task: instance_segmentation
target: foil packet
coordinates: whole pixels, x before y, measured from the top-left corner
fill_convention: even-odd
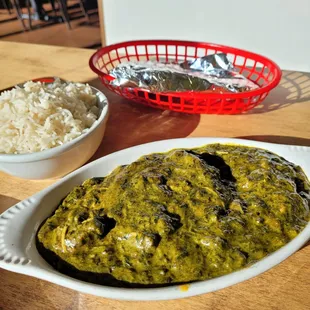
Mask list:
[[[260,87],[253,82],[237,72],[232,63],[228,60],[227,55],[223,53],[219,53],[190,60],[180,63],[160,61],[141,61],[121,63],[116,67],[110,70],[109,74],[115,78],[109,83],[114,86],[119,86],[123,88],[139,88],[147,90],[151,92],[173,92],[196,91],[218,92],[222,93],[227,92],[237,93],[256,89]]]

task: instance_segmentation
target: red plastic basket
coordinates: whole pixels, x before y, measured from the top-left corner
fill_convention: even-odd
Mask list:
[[[90,67],[99,77],[104,85],[112,91],[128,99],[153,107],[188,113],[211,114],[237,114],[252,109],[265,99],[270,91],[279,84],[281,77],[281,71],[277,64],[265,57],[254,53],[226,46],[208,43],[203,43],[184,41],[160,40],[142,40],[119,43],[102,48],[92,55],[89,62]],[[257,90],[239,93],[227,93],[185,92],[154,93],[141,89],[136,88],[132,89],[112,86],[110,82],[114,78],[109,75],[109,71],[121,62],[145,60],[160,60],[164,59],[171,61],[176,61],[187,60],[211,54],[225,52],[239,72],[260,86]]]

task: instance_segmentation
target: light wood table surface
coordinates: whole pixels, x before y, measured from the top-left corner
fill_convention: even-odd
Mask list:
[[[0,90],[30,79],[47,76],[58,76],[64,79],[89,83],[105,92],[111,104],[111,113],[108,123],[106,133],[101,145],[93,159],[127,147],[161,139],[196,136],[238,137],[280,143],[310,146],[310,74],[298,72],[284,72],[280,86],[272,92],[262,105],[247,114],[231,116],[203,115],[188,115],[148,108],[122,99],[104,89],[88,66],[88,60],[93,50],[35,45],[6,42],[0,42],[0,65],[1,71]],[[178,310],[195,309],[256,309],[276,309],[287,310],[310,309],[310,246],[306,246],[278,266],[252,279],[225,289],[212,293],[180,300],[149,302],[129,302],[106,299],[83,294],[31,277],[0,270],[0,309],[32,309],[109,309],[133,310],[174,309]],[[0,212],[53,183],[55,181],[32,181],[19,179],[0,173]]]

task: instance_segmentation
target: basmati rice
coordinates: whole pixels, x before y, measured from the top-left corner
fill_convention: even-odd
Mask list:
[[[25,83],[23,87],[16,87],[9,91],[6,91],[0,94],[0,153],[13,154],[31,153],[46,150],[63,144],[70,141],[88,131],[97,119],[99,114],[96,96],[92,94],[92,90],[90,86],[86,84],[66,82],[62,82],[57,78],[54,83],[48,84],[30,81]]]

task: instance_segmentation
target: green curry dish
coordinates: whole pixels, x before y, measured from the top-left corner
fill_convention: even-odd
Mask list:
[[[60,269],[59,264],[52,261],[48,254],[53,254],[53,259],[64,262],[69,269],[74,270],[69,274],[77,277],[82,272],[88,275],[96,275],[102,284],[113,285],[118,282],[136,285],[162,285],[203,280],[227,274],[252,264],[280,248],[296,236],[309,222],[310,184],[301,168],[266,150],[236,145],[213,144],[190,150],[178,149],[163,153],[146,155],[129,165],[120,167],[104,178],[94,178],[73,189],[61,203],[53,214],[42,224],[37,234],[37,243],[40,254],[62,272],[66,272],[65,268]],[[91,277],[86,280],[93,281]]]

